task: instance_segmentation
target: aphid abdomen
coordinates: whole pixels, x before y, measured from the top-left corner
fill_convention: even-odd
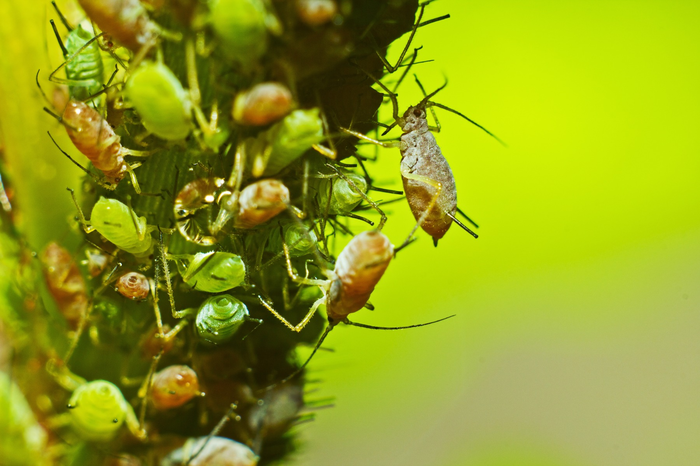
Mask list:
[[[394,251],[393,245],[385,235],[379,231],[368,231],[356,235],[341,252],[337,259],[334,271],[336,277],[332,282],[329,294],[327,311],[329,319],[336,322],[344,320],[348,315],[361,309],[367,302],[376,285],[383,275],[393,257]]]
[[[284,210],[285,210],[290,201],[290,196],[288,188],[280,181],[272,179],[265,179],[249,185],[241,191],[239,201],[239,211],[234,223],[235,228],[247,229],[252,228],[269,220]]]
[[[71,80],[70,86],[71,96],[76,99],[83,100],[102,90],[103,70],[103,64],[99,47],[95,40],[90,44],[71,60],[67,61],[65,66],[67,79]],[[65,46],[68,51],[71,55],[79,51],[92,37],[92,33],[88,31],[80,25],[67,36]]]
[[[116,287],[118,292],[122,295],[130,299],[137,300],[143,300],[147,298],[150,288],[148,278],[141,274],[136,272],[130,272],[121,276],[117,281]]]
[[[76,148],[88,158],[97,169],[103,172],[108,179],[120,179],[126,170],[121,154],[122,150],[119,137],[97,111],[80,101],[70,100],[62,115],[62,119],[68,135]]]
[[[114,438],[122,425],[127,415],[128,405],[121,392],[114,384],[104,380],[97,380],[78,387],[73,393],[69,402],[69,412],[71,416],[72,425],[77,434],[86,440],[101,442],[108,441]]]
[[[165,368],[154,375],[153,380],[153,384],[151,396],[154,407],[159,410],[165,410],[180,407],[199,394],[199,381],[196,372],[186,365],[174,365]]]
[[[139,51],[142,47],[153,41],[157,32],[156,26],[150,19],[145,9],[138,0],[79,0],[80,5],[94,23],[103,31],[110,35],[120,44],[135,52]]]
[[[420,227],[436,240],[442,238],[452,224],[452,219],[447,213],[454,215],[457,207],[457,193],[453,174],[447,161],[442,154],[432,133],[426,129],[424,132],[417,130],[402,135],[402,155],[401,168],[404,190],[412,212],[417,222],[428,208],[437,191],[436,187],[421,181],[407,178],[405,174],[415,174],[429,179],[441,184],[441,192],[435,204]]]
[[[122,250],[136,255],[140,255],[148,252],[152,246],[152,238],[146,231],[147,227],[145,217],[133,217],[129,207],[117,200],[101,197],[93,208],[90,221],[93,227],[103,236]]]
[[[79,319],[87,311],[88,299],[85,281],[71,255],[68,251],[56,243],[51,241],[46,247],[39,257],[43,266],[43,270],[47,285],[60,311],[72,328],[77,327]]]

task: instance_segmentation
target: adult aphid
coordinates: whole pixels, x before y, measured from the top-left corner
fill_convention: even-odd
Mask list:
[[[80,5],[94,23],[103,31],[111,36],[120,44],[134,52],[138,52],[142,49],[153,45],[158,35],[163,32],[159,26],[150,19],[146,10],[138,0],[78,0]]]
[[[423,326],[442,321],[453,316],[446,317],[432,322],[404,327],[375,327],[349,321],[348,316],[368,305],[369,298],[375,287],[383,275],[395,253],[394,247],[386,236],[381,231],[375,230],[363,232],[353,237],[338,256],[333,270],[323,270],[328,279],[311,279],[297,275],[292,266],[287,245],[283,243],[287,264],[288,274],[297,284],[318,286],[323,295],[314,302],[307,314],[298,325],[294,325],[289,322],[261,297],[260,302],[292,331],[299,332],[306,326],[320,305],[325,304],[328,318],[328,326],[308,360],[292,374],[278,383],[283,383],[300,373],[309,362],[330,331],[339,323],[367,328],[387,330],[396,330]]]
[[[440,132],[440,125],[433,113],[437,126],[430,126],[427,121],[426,109],[434,107],[441,108],[457,114],[478,127],[494,138],[501,141],[485,128],[459,112],[441,104],[429,100],[447,85],[445,84],[425,97],[416,106],[411,106],[399,117],[397,95],[388,89],[385,85],[363,70],[374,81],[386,92],[392,103],[394,123],[387,128],[387,131],[397,124],[403,132],[400,141],[390,142],[380,141],[346,128],[339,128],[344,132],[376,145],[388,148],[399,148],[401,152],[401,174],[406,198],[417,222],[406,240],[399,249],[408,244],[419,226],[433,238],[435,246],[445,234],[453,221],[477,239],[478,235],[459,221],[454,215],[458,212],[474,223],[457,207],[457,196],[454,176],[431,131]]]
[[[122,146],[120,142],[120,137],[100,114],[94,109],[85,103],[71,98],[60,116],[45,107],[44,110],[63,124],[69,137],[78,150],[88,158],[95,168],[103,173],[105,179],[100,179],[77,162],[58,145],[50,134],[51,139],[61,152],[80,168],[93,177],[97,183],[109,190],[114,190],[119,182],[129,173],[134,189],[140,195],[141,190],[133,170],[141,165],[141,163],[129,164],[124,161],[125,156],[145,157],[151,154],[146,152],[130,150]],[[41,89],[38,79],[39,71],[36,76],[37,86]],[[42,95],[48,100],[42,90]]]

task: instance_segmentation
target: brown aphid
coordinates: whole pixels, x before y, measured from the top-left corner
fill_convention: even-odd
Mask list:
[[[81,317],[87,312],[88,300],[86,283],[70,253],[55,242],[50,242],[39,257],[42,264],[45,279],[50,292],[63,316],[72,328],[76,328]]]
[[[208,437],[193,438],[189,439],[182,447],[172,452],[161,462],[161,466],[174,466],[178,465],[201,466],[256,466],[259,459],[249,447],[236,441],[224,437],[214,436]]]
[[[140,194],[140,189],[133,172],[133,168],[140,166],[140,164],[129,165],[124,160],[124,156],[147,156],[144,152],[131,150],[121,146],[120,137],[100,114],[94,109],[83,102],[70,99],[60,117],[45,108],[47,112],[58,119],[65,127],[69,137],[77,149],[89,159],[95,168],[101,171],[104,175],[104,180],[99,181],[102,186],[108,189],[114,190],[118,184],[127,174],[131,175],[133,185],[136,192]],[[61,149],[64,154],[77,164],[70,156]]]
[[[180,407],[196,396],[200,396],[198,376],[190,367],[183,365],[174,365],[165,368],[154,375],[151,396],[151,400],[154,406],[158,410],[165,410]]]
[[[247,229],[253,228],[271,219],[286,209],[290,202],[290,194],[288,189],[281,181],[273,179],[265,179],[253,183],[247,186],[236,195],[230,195],[222,199],[220,212],[213,227],[214,231],[219,231],[227,224],[230,219],[234,217],[234,228]]]
[[[224,189],[225,179],[212,177],[197,179],[185,185],[178,194],[174,203],[174,213],[178,230],[186,240],[199,244],[206,245],[215,244],[217,240],[212,234],[209,227],[212,206],[221,199],[223,195],[231,193]],[[202,221],[200,217],[205,217]]]
[[[89,275],[94,278],[101,274],[106,268],[109,263],[109,256],[99,250],[90,248],[85,251],[87,259],[81,262],[88,267],[87,268]]]
[[[333,19],[338,11],[337,3],[333,0],[296,0],[295,4],[297,15],[302,22],[310,27],[319,26],[327,23]]]
[[[148,278],[142,274],[135,272],[129,272],[118,278],[116,285],[116,290],[125,297],[134,300],[142,300],[146,299],[149,293],[150,286]]]
[[[273,82],[266,82],[258,84],[247,90],[237,94],[233,106],[232,117],[235,122],[242,125],[257,126],[264,126],[279,120],[290,112],[293,106],[293,99],[290,90],[285,86],[279,83]]]
[[[159,32],[159,27],[150,19],[146,10],[141,4],[139,0],[78,0],[80,5],[92,21],[103,31],[113,38],[120,44],[134,52],[138,52],[144,47],[152,45]]]

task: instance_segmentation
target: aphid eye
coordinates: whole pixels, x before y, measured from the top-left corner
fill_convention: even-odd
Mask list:
[[[419,118],[422,116],[423,112],[419,109],[415,108],[413,113],[415,114],[413,115]]]

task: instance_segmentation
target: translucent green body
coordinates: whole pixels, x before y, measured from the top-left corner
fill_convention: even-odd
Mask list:
[[[263,55],[267,48],[268,41],[265,21],[266,13],[263,3],[259,0],[215,0],[210,3],[211,21],[214,30],[217,36],[222,43],[224,52],[242,65],[247,66],[251,65]]]
[[[245,264],[239,255],[225,252],[213,252],[200,253],[177,260],[178,269],[184,281],[195,289],[201,291],[216,293],[228,290],[238,286],[245,281]],[[188,261],[187,265],[183,264],[183,259]]]
[[[263,175],[268,176],[277,173],[299,157],[314,145],[321,142],[324,138],[323,122],[318,108],[302,110],[295,110],[260,136],[265,139],[271,153]]]
[[[66,63],[65,69],[71,96],[77,100],[84,100],[102,90],[103,78],[103,63],[100,50],[97,41],[92,42],[75,56],[72,55],[77,53],[85,44],[93,38],[93,34],[81,26],[80,25],[69,33],[65,42],[65,46],[69,54],[66,58],[70,58]]]
[[[124,251],[137,255],[145,254],[152,248],[152,237],[146,233],[147,225],[145,217],[137,217],[128,206],[117,200],[101,197],[93,208],[90,221],[93,228],[110,241]]]
[[[69,411],[72,425],[77,434],[87,441],[105,442],[114,438],[124,422],[127,412],[130,408],[118,387],[108,381],[97,380],[78,387],[73,393],[69,402]]]
[[[199,308],[195,321],[195,328],[200,339],[207,343],[215,345],[224,342],[233,336],[241,325],[246,321],[249,315],[247,307],[242,302],[230,295],[225,294],[208,298]]]
[[[189,96],[178,79],[168,67],[159,62],[145,62],[139,66],[126,83],[125,94],[130,103],[134,106],[142,121],[143,126],[158,137],[168,140],[180,140],[186,138],[192,129],[191,112],[191,105]]]

